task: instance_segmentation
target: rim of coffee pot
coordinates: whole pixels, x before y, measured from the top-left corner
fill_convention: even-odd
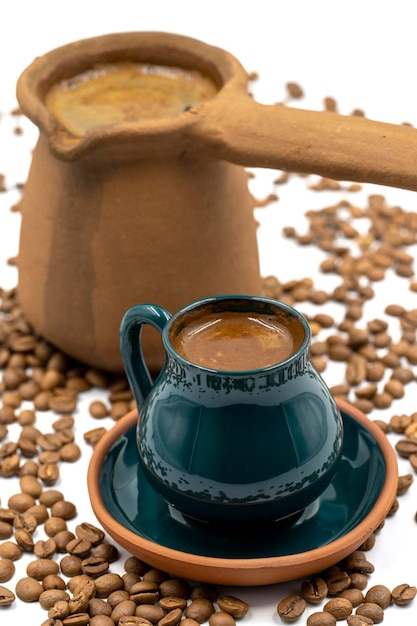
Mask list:
[[[196,145],[194,133],[188,131],[201,113],[201,109],[207,111],[213,101],[221,110],[232,97],[236,100],[237,95],[247,93],[248,74],[238,60],[227,51],[190,37],[171,33],[151,31],[106,34],[72,42],[54,49],[37,58],[23,71],[18,80],[16,89],[17,97],[22,110],[48,137],[52,151],[62,159],[70,160],[98,148],[104,149],[122,143],[127,157],[129,152],[129,141],[133,140],[131,149],[155,152],[155,140],[165,140],[165,146],[168,152],[188,149],[193,152],[204,153],[205,149],[201,142]],[[179,67],[187,70],[197,70],[212,80],[219,90],[213,98],[178,115],[156,120],[140,120],[90,128],[82,137],[75,136],[62,126],[45,104],[45,97],[49,89],[58,82],[69,78],[89,69],[99,63],[129,61]]]

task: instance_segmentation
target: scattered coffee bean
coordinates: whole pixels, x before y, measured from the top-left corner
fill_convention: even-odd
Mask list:
[[[290,622],[298,620],[301,615],[303,614],[306,608],[306,601],[300,596],[296,594],[292,594],[284,598],[278,603],[277,610],[278,614],[283,621]]]
[[[407,584],[401,584],[397,586],[392,590],[392,599],[395,604],[402,606],[410,604],[415,597],[417,592],[417,588],[414,586],[410,586]]]

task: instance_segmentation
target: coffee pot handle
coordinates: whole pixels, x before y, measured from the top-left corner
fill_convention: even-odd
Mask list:
[[[171,317],[171,314],[161,307],[153,304],[140,304],[130,308],[125,314],[121,322],[120,329],[120,349],[123,362],[127,377],[135,399],[138,410],[142,407],[144,401],[153,387],[153,382],[144,358],[141,342],[141,333],[144,325],[148,324],[154,328],[162,334],[163,329]]]
[[[203,139],[205,155],[215,159],[222,159],[241,166],[280,169],[298,173],[315,174],[339,180],[373,183],[417,191],[417,129],[407,126],[375,121],[359,116],[348,116],[328,111],[316,111],[304,110],[281,105],[264,105],[257,102],[246,94],[238,96],[226,92],[222,97],[214,98],[199,109],[194,115],[190,130],[194,145],[200,146]]]

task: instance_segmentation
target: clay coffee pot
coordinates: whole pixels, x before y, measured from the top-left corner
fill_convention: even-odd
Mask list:
[[[36,331],[67,354],[87,364],[113,371],[123,371],[118,342],[118,330],[123,313],[138,302],[157,302],[168,310],[178,310],[187,303],[207,296],[231,293],[261,294],[261,284],[252,197],[249,192],[246,167],[264,167],[319,174],[338,179],[373,182],[417,190],[417,169],[413,163],[417,148],[416,130],[327,112],[315,112],[256,103],[247,91],[248,75],[238,61],[228,52],[193,39],[168,33],[140,32],[107,35],[71,43],[35,59],[18,80],[17,95],[21,109],[40,130],[21,204],[22,219],[18,265],[18,293],[23,312]],[[164,359],[157,332],[144,338],[144,350],[149,370],[158,372]],[[149,81],[144,92],[126,75],[138,65]],[[151,119],[142,114],[147,104],[155,114]],[[154,78],[162,78],[165,87],[155,89]]]

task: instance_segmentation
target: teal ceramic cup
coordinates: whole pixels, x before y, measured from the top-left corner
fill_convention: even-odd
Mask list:
[[[342,444],[343,424],[340,413],[325,383],[311,362],[309,351],[311,338],[308,322],[299,312],[287,305],[271,299],[241,295],[211,297],[190,304],[173,315],[155,304],[140,304],[129,309],[120,324],[120,348],[127,376],[136,401],[139,414],[137,433],[138,460],[149,483],[175,510],[189,518],[208,523],[224,525],[264,524],[280,520],[291,520],[323,493],[336,472]],[[167,360],[157,379],[152,382],[141,348],[141,336],[144,325],[150,325],[161,333]],[[282,352],[276,347],[282,339],[285,345]],[[264,362],[262,355],[264,348],[270,353]],[[234,329],[230,336],[226,320]],[[209,331],[215,336],[214,349]]]

